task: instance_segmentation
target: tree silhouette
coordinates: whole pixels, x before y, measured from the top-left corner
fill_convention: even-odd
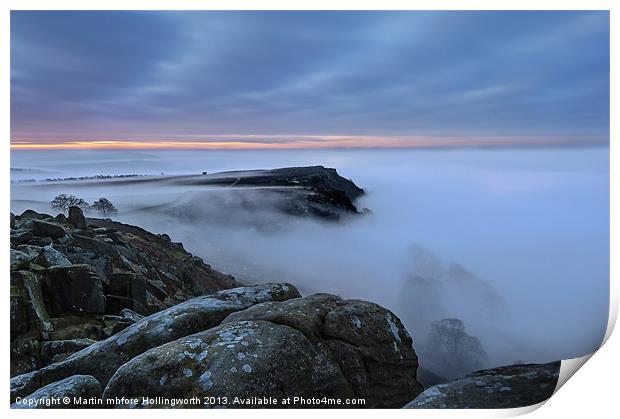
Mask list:
[[[63,213],[67,213],[69,207],[74,206],[81,208],[82,210],[86,210],[90,208],[89,204],[83,199],[73,195],[61,194],[55,197],[50,203],[51,208],[62,211]]]
[[[432,322],[426,345],[426,350],[430,353],[432,353],[434,358],[444,363],[445,367],[451,370],[456,374],[463,373],[483,368],[488,358],[487,354],[478,338],[467,334],[462,320],[455,318],[449,318]]]
[[[117,213],[118,211],[116,207],[106,198],[100,198],[100,199],[94,202],[91,207],[94,210],[99,212],[104,215],[108,215],[112,213]]]

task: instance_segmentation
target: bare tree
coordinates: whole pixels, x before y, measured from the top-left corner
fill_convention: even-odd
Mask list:
[[[100,198],[100,199],[94,202],[91,207],[94,210],[99,212],[104,215],[107,215],[118,212],[117,208],[106,198]]]
[[[55,197],[50,203],[51,208],[62,211],[63,213],[67,213],[69,207],[74,206],[81,208],[83,210],[88,210],[90,207],[88,203],[83,199],[73,195],[61,194]]]

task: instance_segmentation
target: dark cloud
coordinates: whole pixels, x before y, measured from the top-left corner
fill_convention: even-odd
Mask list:
[[[609,14],[605,12],[65,12],[17,12],[11,14],[11,94],[13,138],[97,136],[140,135],[213,134],[461,135],[582,135],[585,141],[609,136]]]

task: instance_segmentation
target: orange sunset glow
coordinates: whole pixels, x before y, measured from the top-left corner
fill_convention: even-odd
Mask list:
[[[99,140],[35,141],[22,140],[11,142],[11,149],[16,150],[108,149],[224,149],[232,150],[317,149],[342,148],[408,148],[453,147],[504,147],[527,146],[546,146],[580,144],[586,142],[591,144],[604,143],[604,138],[565,137],[484,137],[452,136],[334,136],[302,135],[298,136],[272,135],[261,136],[257,135],[221,135],[219,136],[203,136],[193,141],[177,140],[120,139],[114,140]]]

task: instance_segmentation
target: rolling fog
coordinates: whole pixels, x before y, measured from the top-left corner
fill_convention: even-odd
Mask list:
[[[47,203],[58,193],[74,194],[91,202],[100,197],[108,197],[120,210],[115,219],[167,234],[214,267],[247,282],[290,281],[304,293],[331,292],[345,297],[371,300],[389,308],[401,318],[413,336],[415,346],[424,344],[430,322],[449,316],[463,319],[468,333],[480,338],[491,359],[489,366],[524,361],[538,362],[581,356],[598,348],[607,324],[609,294],[609,148],[542,149],[250,151],[12,151],[11,171],[11,210],[18,214],[28,208],[53,214]],[[182,187],[166,182],[167,175],[305,165],[311,164],[333,167],[368,192],[356,205],[371,209],[371,213],[336,224],[288,217],[270,209],[269,196],[261,191],[210,187]],[[128,173],[154,175],[162,180],[141,184],[119,180],[100,182],[21,182],[17,180]]]

